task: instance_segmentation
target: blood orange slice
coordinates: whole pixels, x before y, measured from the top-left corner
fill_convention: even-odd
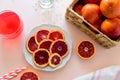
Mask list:
[[[52,54],[57,53],[63,58],[68,55],[68,47],[67,43],[63,40],[61,39],[59,39],[55,41],[51,44],[50,49],[50,53]]]
[[[54,68],[60,65],[60,64],[62,60],[61,56],[59,54],[55,53],[51,55],[49,59],[49,65]]]
[[[49,39],[45,39],[41,41],[39,46],[39,50],[41,48],[47,49],[49,52],[50,46],[51,45],[53,41]]]
[[[44,49],[40,49],[36,51],[33,55],[33,60],[36,66],[40,67],[43,68],[41,67],[46,67],[48,65],[48,61],[50,54],[48,51],[49,50]]]
[[[19,79],[20,80],[40,80],[40,78],[37,72],[31,69],[28,69],[24,71],[20,74]]]
[[[28,52],[30,52],[32,55],[38,48],[38,46],[35,40],[35,39],[34,35],[33,35],[29,37],[27,41],[26,45]]]
[[[87,41],[83,41],[78,45],[77,49],[78,55],[83,59],[89,59],[93,57],[95,53],[95,48],[93,44],[91,42]]]
[[[51,32],[47,29],[42,29],[38,30],[35,34],[35,39],[38,44],[44,39],[47,39],[48,37],[49,32]]]
[[[54,30],[52,31],[51,31],[48,37],[50,38],[48,39],[54,40],[52,41],[59,39],[64,39],[64,34],[59,30]]]

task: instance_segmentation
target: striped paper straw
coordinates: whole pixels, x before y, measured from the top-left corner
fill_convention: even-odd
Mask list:
[[[0,80],[12,80],[10,79],[18,75],[18,73],[19,73],[27,68],[28,67],[20,67],[22,68],[17,68],[14,70],[5,74],[1,77],[0,76]]]

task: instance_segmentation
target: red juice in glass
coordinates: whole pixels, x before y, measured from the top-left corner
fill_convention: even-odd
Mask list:
[[[23,23],[19,16],[14,12],[12,11],[7,10],[5,11],[0,12],[0,37],[5,38],[14,38],[18,36],[23,30]]]

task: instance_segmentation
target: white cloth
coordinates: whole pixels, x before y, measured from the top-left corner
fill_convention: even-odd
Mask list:
[[[120,66],[109,66],[111,67],[104,68],[96,71],[80,77],[78,77],[72,80],[120,80]]]

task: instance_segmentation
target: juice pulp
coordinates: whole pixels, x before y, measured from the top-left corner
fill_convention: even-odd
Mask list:
[[[8,37],[9,38],[10,37],[11,38],[16,36],[21,33],[19,32],[22,32],[22,26],[23,28],[22,22],[19,17],[15,12],[9,11],[3,11],[5,12],[1,12],[0,15],[0,34],[4,37]]]

